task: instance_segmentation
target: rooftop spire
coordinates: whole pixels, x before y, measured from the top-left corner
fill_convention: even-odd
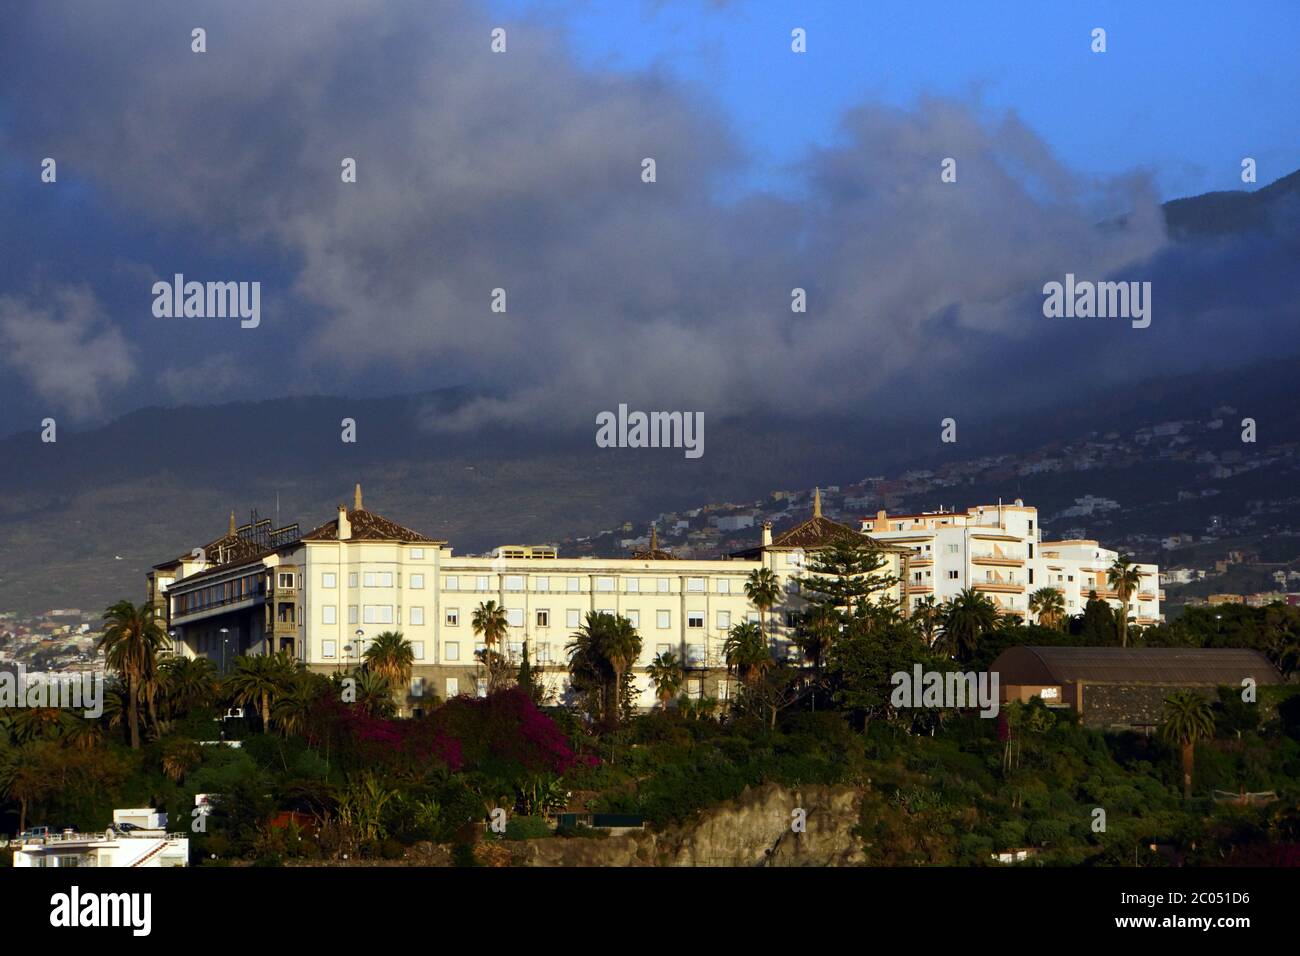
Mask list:
[[[813,512],[813,517],[821,517],[821,504],[820,489],[816,488],[814,493]]]
[[[651,552],[658,550],[657,527],[652,524],[651,529],[649,548]]]
[[[231,510],[229,518],[228,535],[233,536],[236,534],[236,519],[234,510]]]
[[[355,486],[354,493],[354,510],[362,510],[363,506],[362,491],[359,481]]]

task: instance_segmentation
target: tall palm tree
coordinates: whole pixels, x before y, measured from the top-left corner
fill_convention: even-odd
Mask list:
[[[1029,610],[1036,615],[1041,625],[1059,630],[1065,618],[1065,602],[1063,593],[1058,589],[1051,587],[1044,587],[1032,592],[1029,601]]]
[[[671,651],[664,651],[657,655],[648,667],[648,674],[656,689],[656,694],[662,707],[666,712],[669,701],[676,697],[684,681],[684,672],[682,664],[678,657]]]
[[[1193,691],[1182,689],[1164,700],[1163,721],[1160,731],[1162,739],[1172,744],[1176,743],[1181,747],[1182,755],[1184,799],[1191,797],[1195,746],[1197,741],[1213,736],[1215,724],[1214,714],[1207,700]]]
[[[367,714],[376,717],[390,717],[395,709],[393,698],[394,690],[390,680],[386,675],[364,668],[353,673],[356,683],[356,701]]]
[[[945,647],[952,656],[964,664],[973,658],[983,638],[996,629],[998,616],[997,606],[987,597],[973,588],[965,588],[943,605],[942,615]]]
[[[139,711],[142,683],[156,672],[158,650],[166,645],[168,638],[156,615],[156,608],[149,604],[133,605],[130,601],[122,600],[108,608],[104,614],[105,632],[99,643],[99,648],[104,650],[108,666],[122,675],[127,685],[125,697],[131,748],[140,748]]]
[[[386,631],[376,636],[365,651],[366,666],[387,679],[395,694],[395,703],[400,716],[403,708],[404,690],[409,684],[415,658],[412,644],[400,632]]]
[[[736,674],[746,685],[752,688],[763,675],[774,663],[766,641],[760,628],[752,622],[741,622],[731,628],[723,648],[729,670]]]
[[[1127,646],[1128,613],[1130,598],[1140,585],[1141,575],[1139,569],[1126,558],[1117,557],[1107,572],[1108,583],[1110,588],[1115,591],[1121,604],[1117,622],[1122,648]]]
[[[38,745],[30,743],[24,747],[0,753],[0,795],[18,802],[20,808],[19,831],[26,831],[27,814],[30,804],[42,800],[57,790],[57,784],[38,758]]]
[[[235,659],[233,670],[226,679],[226,688],[238,706],[257,704],[261,716],[264,732],[270,733],[272,702],[290,686],[295,670],[294,662],[284,651],[274,655],[243,655]]]
[[[472,614],[471,623],[474,634],[483,638],[485,646],[482,658],[488,670],[488,680],[489,690],[495,689],[501,671],[499,645],[504,642],[508,627],[508,619],[506,609],[497,605],[495,601],[488,601],[479,605]]]
[[[744,591],[751,604],[760,612],[760,631],[765,638],[766,632],[763,623],[771,609],[780,598],[781,590],[778,578],[770,568],[762,567],[750,572],[744,585]]]
[[[202,754],[200,746],[192,740],[174,737],[163,742],[161,758],[161,766],[165,775],[175,783],[181,783],[186,775],[202,762]]]
[[[613,706],[607,716],[611,728],[616,728],[619,722],[621,701],[624,677],[634,665],[641,652],[642,640],[636,629],[626,617],[614,616],[613,623],[602,629],[602,639],[599,646],[601,653],[609,663],[613,673]]]

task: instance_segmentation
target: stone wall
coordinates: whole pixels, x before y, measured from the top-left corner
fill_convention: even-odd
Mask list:
[[[1175,685],[1111,684],[1086,684],[1083,693],[1084,710],[1083,721],[1085,726],[1102,730],[1157,727],[1161,722],[1165,699],[1180,690],[1190,689]],[[1209,699],[1217,699],[1217,688],[1189,688]]]

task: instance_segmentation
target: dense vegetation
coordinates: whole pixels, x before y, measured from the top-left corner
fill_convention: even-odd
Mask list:
[[[889,676],[918,662],[932,670],[984,668],[1003,648],[1017,644],[1128,644],[1258,647],[1288,673],[1296,668],[1300,613],[1288,607],[1211,609],[1153,628],[1122,627],[1104,602],[1094,600],[1079,618],[1067,619],[1051,593],[1034,595],[1038,624],[1020,625],[973,592],[905,617],[878,596],[885,585],[872,554],[841,546],[816,556],[802,585],[809,607],[797,630],[804,666],[776,659],[766,633],[774,582],[756,573],[746,589],[759,620],[737,624],[725,648],[738,693],[725,702],[682,698],[683,668],[672,654],[657,657],[651,671],[659,702],[650,714],[632,708],[630,670],[642,639],[625,619],[592,613],[568,646],[575,705],[555,706],[528,659],[510,663],[498,652],[504,632],[497,609],[485,604],[474,617],[486,647],[480,659],[491,692],[424,706],[411,717],[392,689],[406,686],[413,666],[409,645],[397,633],[379,637],[358,669],[315,675],[288,657],[240,657],[224,677],[206,660],[159,656],[165,635],[148,609],[123,602],[108,610],[105,651],[118,676],[96,721],[58,709],[23,708],[0,717],[0,831],[37,824],[102,831],[115,807],[155,806],[168,812],[174,830],[190,830],[194,862],[399,858],[415,843],[452,844],[457,862],[472,863],[476,841],[598,835],[582,826],[553,827],[559,812],[632,814],[659,828],[688,823],[702,811],[759,783],[851,785],[864,795],[856,832],[870,863],[989,864],[995,852],[1031,848],[1037,862],[1068,865],[1300,861],[1300,687],[1263,688],[1255,704],[1224,688],[1217,701],[1173,694],[1159,735],[1103,734],[1038,701],[1004,707],[997,721],[943,709],[898,709],[891,701]],[[1214,801],[1213,792],[1271,792],[1277,797],[1252,805]],[[504,834],[484,829],[495,807],[509,812]],[[210,795],[210,815],[193,813],[200,794]]]

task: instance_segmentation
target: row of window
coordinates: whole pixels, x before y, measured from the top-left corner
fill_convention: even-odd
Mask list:
[[[442,659],[443,663],[472,663],[485,647],[484,642],[475,642],[473,656],[462,657],[462,641],[444,641]],[[530,653],[537,664],[564,663],[562,651],[553,657],[553,644],[546,642],[530,645]],[[706,646],[702,644],[687,644],[684,663],[694,666],[707,664]],[[325,639],[322,643],[322,658],[333,660],[339,659],[338,641]],[[426,641],[411,641],[414,662],[426,661]],[[344,657],[359,659],[364,655],[364,645],[348,644],[344,648]],[[520,641],[506,644],[506,651],[512,660],[522,659],[523,645]],[[678,652],[677,646],[669,643],[658,643],[655,648],[655,655]],[[555,645],[559,652],[563,645]]]
[[[347,587],[392,588],[396,579],[397,586],[402,586],[401,575],[390,572],[349,572]],[[491,575],[449,575],[444,577],[444,589],[450,591],[464,590],[493,591]],[[533,578],[534,590],[541,592],[581,592],[583,579],[578,576],[555,578],[548,576],[538,576]],[[672,578],[624,578],[624,593],[670,593]],[[503,575],[502,582],[503,590],[522,592],[527,588],[527,577],[523,575]],[[618,592],[618,579],[611,576],[599,576],[594,579],[594,590],[598,593]],[[686,593],[707,593],[707,579],[703,577],[686,578]],[[740,593],[739,581],[734,592],[731,579],[719,578],[716,582],[716,594]],[[325,589],[334,589],[339,585],[337,572],[321,572],[321,586]],[[410,574],[408,581],[409,588],[419,590],[425,587],[425,574]],[[292,587],[292,574],[281,576],[290,579],[290,584],[281,583],[281,587]]]
[[[262,575],[258,572],[175,596],[174,614],[181,615],[197,612],[211,607],[215,607],[252,598],[261,594],[263,590]]]
[[[348,610],[348,624],[402,624],[402,608],[389,605],[349,605]],[[425,610],[423,606],[409,606],[407,610],[407,623],[413,626],[425,625]],[[706,611],[687,611],[686,626],[692,629],[703,629],[705,625]],[[571,631],[581,627],[583,611],[579,609],[567,609],[565,627]],[[507,624],[512,627],[524,627],[524,609],[506,609]],[[672,610],[659,610],[654,613],[658,630],[672,628]],[[337,605],[323,605],[321,624],[334,625],[338,623]],[[717,629],[725,631],[732,627],[731,611],[719,610],[714,617]],[[534,615],[535,628],[550,628],[550,609],[537,609]],[[460,623],[460,608],[445,608],[444,621],[447,627],[457,627]],[[626,610],[623,614],[635,628],[641,627],[640,610]],[[757,622],[759,617],[757,612],[747,612],[746,621]],[[599,613],[616,614],[615,609],[598,609]]]
[[[704,695],[704,678],[688,678],[685,683],[685,692],[687,697],[693,700],[700,700]],[[451,677],[445,679],[445,697],[449,700],[461,695],[461,682],[459,678]],[[424,697],[427,685],[424,677],[412,677],[410,690],[411,696],[418,698]],[[726,681],[719,681],[717,685],[717,699],[726,701],[730,698],[730,684]],[[473,691],[479,697],[487,697],[487,678],[477,678],[474,682]]]

